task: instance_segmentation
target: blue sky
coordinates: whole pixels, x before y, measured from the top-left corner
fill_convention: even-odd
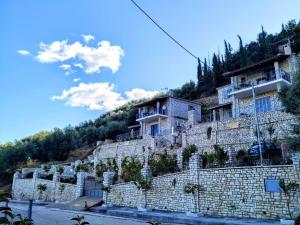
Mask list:
[[[85,120],[96,118],[104,112],[132,99],[152,95],[166,87],[173,88],[181,85],[187,81],[196,79],[196,61],[175,45],[145,18],[132,4],[129,0],[45,0],[41,1],[35,0],[8,0],[0,2],[0,51],[0,143],[17,139],[33,134],[41,130],[49,130],[55,127],[62,128],[69,124],[75,125]],[[174,0],[135,0],[147,11],[166,29],[195,54],[202,58],[214,52],[223,51],[223,40],[227,39],[235,48],[238,43],[236,35],[241,35],[245,43],[255,39],[262,23],[268,33],[279,32],[282,24],[291,19],[299,20],[300,2],[293,0],[254,0],[250,1],[242,0],[188,0],[184,1]]]

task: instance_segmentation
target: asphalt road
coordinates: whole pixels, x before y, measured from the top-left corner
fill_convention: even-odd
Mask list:
[[[109,216],[98,214],[86,212],[82,212],[62,210],[56,209],[46,208],[43,206],[33,206],[33,219],[35,225],[75,225],[74,221],[69,220],[77,215],[81,215],[85,216],[85,220],[89,222],[92,225],[144,225],[149,224],[143,221],[137,220],[138,219],[122,218]],[[9,208],[10,206],[15,214],[21,214],[27,217],[27,205],[21,204],[10,203]]]

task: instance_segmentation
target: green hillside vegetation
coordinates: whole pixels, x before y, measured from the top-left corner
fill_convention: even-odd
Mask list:
[[[41,163],[53,161],[65,161],[70,155],[70,153],[85,146],[95,146],[97,140],[115,139],[116,135],[122,133],[127,132],[127,126],[135,123],[137,110],[131,106],[137,102],[130,102],[122,107],[102,115],[93,121],[86,121],[74,127],[68,126],[63,129],[56,128],[51,131],[43,131],[29,137],[12,142],[0,145],[0,185],[10,183],[14,172],[18,168],[34,166],[34,162]],[[181,87],[173,90],[174,96],[191,100],[196,99],[202,96],[208,96],[216,92],[216,88],[230,82],[221,75],[225,72],[245,66],[271,56],[277,54],[279,45],[282,44],[282,40],[286,41],[291,37],[293,52],[300,52],[300,24],[294,21],[290,21],[287,25],[283,25],[280,33],[276,34],[267,34],[263,29],[258,35],[258,39],[243,46],[242,38],[238,35],[239,43],[239,49],[234,51],[229,43],[224,40],[225,50],[224,55],[213,54],[212,61],[212,65],[208,65],[208,60],[204,58],[204,65],[199,64],[197,71],[197,83],[191,81],[185,84]]]

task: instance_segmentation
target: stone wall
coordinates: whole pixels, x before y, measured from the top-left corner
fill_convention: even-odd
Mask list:
[[[194,211],[196,203],[198,212],[210,215],[231,216],[261,218],[280,218],[288,216],[286,205],[286,197],[283,193],[269,192],[265,192],[265,179],[284,179],[286,182],[291,181],[299,181],[299,175],[294,165],[279,165],[281,166],[249,167],[242,167],[207,169],[200,169],[187,171],[153,178],[153,188],[147,194],[147,207],[154,209],[176,211],[186,212],[187,211]],[[119,206],[123,206],[138,207],[139,192],[133,183],[125,183],[112,186],[112,190],[108,197],[108,203]],[[191,194],[186,194],[183,190],[185,185],[190,182],[195,184],[199,183],[203,188],[195,202]],[[299,215],[300,199],[299,193],[291,205],[294,216]]]
[[[247,149],[256,141],[256,137],[254,133],[255,128],[255,124],[254,117],[241,117],[241,118],[218,122],[214,122],[202,123],[194,126],[186,132],[186,140],[187,144],[194,144],[198,146],[201,152],[205,151],[209,151],[213,149],[213,145],[217,144],[223,147],[227,150],[228,148],[233,147],[237,150],[242,149]],[[289,114],[278,111],[274,112],[264,113],[259,114],[260,130],[263,132],[262,139],[269,140],[270,138],[268,134],[267,129],[271,125],[275,128],[275,132],[273,136],[280,140],[286,137],[289,133],[291,129],[291,124],[295,121],[295,117]],[[208,134],[208,132],[210,128],[211,130],[210,139]]]
[[[31,199],[36,200],[41,199],[39,200],[53,201],[57,200],[58,201],[71,201],[76,199],[76,185],[67,183],[62,183],[57,181],[53,181],[57,178],[55,178],[52,180],[41,179],[37,177],[37,172],[35,172],[33,178],[27,179],[23,179],[20,173],[16,172],[13,183],[12,194],[14,199],[25,200]],[[46,191],[40,195],[37,188],[39,184],[45,184],[47,187]],[[61,193],[60,188],[61,183],[66,187],[64,189]]]

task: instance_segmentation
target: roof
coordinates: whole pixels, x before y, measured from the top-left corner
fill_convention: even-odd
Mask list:
[[[265,59],[259,62],[246,66],[242,68],[238,69],[228,72],[224,73],[223,76],[230,76],[230,77],[239,75],[246,72],[253,70],[258,69],[262,67],[277,61],[281,61],[289,57],[291,55],[282,54],[278,54],[274,56],[267,59]]]
[[[169,98],[171,98],[187,102],[190,102],[196,104],[201,105],[200,103],[193,101],[180,98],[166,95],[165,96],[161,96],[155,97],[151,99],[141,103],[134,105],[134,107],[140,107],[152,104],[158,101],[159,100],[165,100]]]
[[[233,105],[232,104],[232,102],[228,102],[228,103],[221,104],[208,108],[208,110],[211,110],[221,108],[225,106]]]

